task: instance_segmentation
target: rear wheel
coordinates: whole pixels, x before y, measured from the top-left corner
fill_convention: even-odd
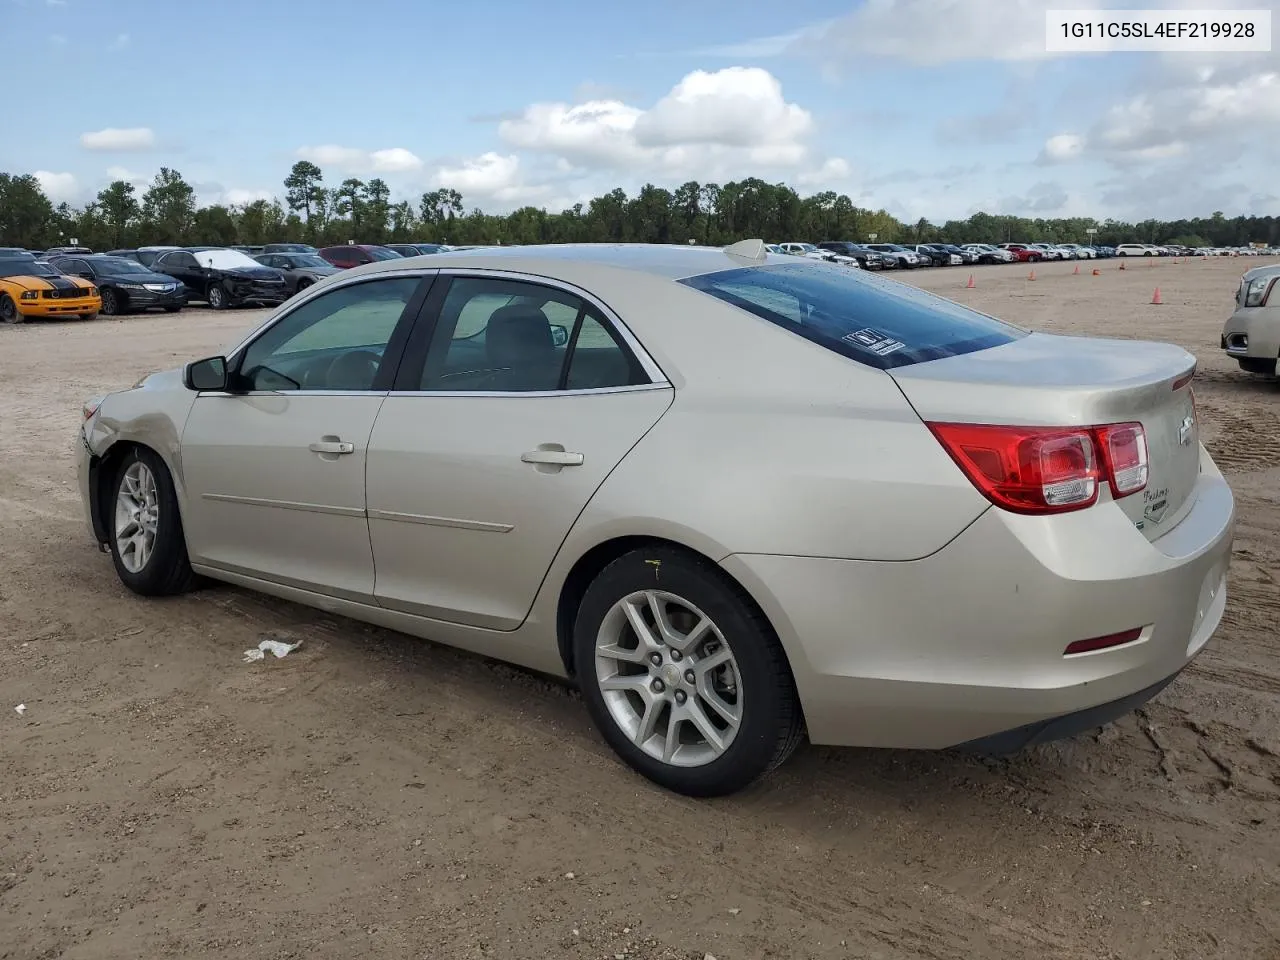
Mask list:
[[[713,564],[678,549],[661,547],[632,551],[607,566],[587,589],[573,628],[575,668],[589,712],[608,744],[634,769],[663,787],[688,796],[719,796],[738,791],[785,761],[803,738],[803,721],[789,666],[771,626],[749,597]]]
[[[194,582],[194,574],[190,566],[175,489],[167,467],[157,454],[147,448],[135,448],[126,454],[117,471],[111,491],[112,497],[106,511],[111,527],[109,544],[115,568],[122,582],[135,593],[148,596],[174,595],[190,589]]]
[[[16,304],[8,294],[0,294],[0,321],[10,324],[15,324],[23,322],[24,317],[18,310]]]

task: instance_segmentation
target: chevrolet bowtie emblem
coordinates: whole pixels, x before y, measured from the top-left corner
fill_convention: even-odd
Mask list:
[[[1182,421],[1179,428],[1178,437],[1180,445],[1185,446],[1190,444],[1194,426],[1194,420],[1192,416],[1185,416]]]

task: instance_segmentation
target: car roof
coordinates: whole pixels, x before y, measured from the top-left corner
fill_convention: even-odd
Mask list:
[[[559,266],[573,265],[606,267],[674,280],[758,264],[730,254],[723,248],[667,244],[618,243],[579,243],[492,247],[449,251],[430,255],[429,261],[424,258],[423,265],[438,268],[455,266],[556,274]],[[359,268],[362,273],[403,270],[406,261],[417,258],[403,258],[397,261],[384,261]]]

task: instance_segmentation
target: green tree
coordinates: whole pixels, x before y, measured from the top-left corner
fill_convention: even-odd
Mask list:
[[[302,160],[295,163],[283,183],[286,189],[286,201],[291,211],[295,213],[302,211],[308,235],[313,237],[318,227],[322,225],[326,208],[326,198],[322,172],[318,166],[308,161]]]
[[[182,244],[191,232],[194,225],[196,209],[194,189],[186,182],[178,171],[162,166],[142,199],[142,217],[149,240],[154,244]]]
[[[381,178],[374,178],[364,185],[362,198],[363,202],[365,227],[364,232],[368,242],[376,243],[385,242],[389,231],[390,207],[390,188]]]
[[[449,233],[455,219],[463,213],[463,198],[457,190],[444,188],[422,194],[419,211],[423,223],[437,232],[441,238]]]
[[[334,215],[345,220],[348,227],[348,239],[354,239],[361,243],[365,216],[365,186],[362,181],[356,178],[348,178],[331,192],[330,204]]]
[[[42,248],[52,241],[51,229],[54,217],[54,209],[36,177],[29,174],[12,176],[6,173],[0,173],[0,244],[34,249]]]
[[[124,247],[130,242],[129,237],[141,213],[141,209],[135,194],[135,187],[125,180],[115,180],[98,193],[96,204],[102,219],[110,233],[110,245],[117,248]]]

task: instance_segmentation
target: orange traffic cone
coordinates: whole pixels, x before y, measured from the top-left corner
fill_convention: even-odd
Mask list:
[[[1073,271],[1073,275],[1079,275],[1080,271],[1078,263],[1074,268]]]
[[[1119,265],[1119,270],[1123,271],[1124,270],[1126,269],[1125,262],[1124,263],[1123,259]]]
[[[972,274],[968,276],[968,281],[966,285],[966,289],[971,289],[975,288],[974,276]]]
[[[1036,278],[1034,269],[1032,269],[1029,274],[1027,278],[1030,281],[1034,281]]]
[[[1160,288],[1157,286],[1154,291],[1153,297],[1150,303],[1154,305],[1159,305],[1163,303],[1160,292]]]
[[[1092,275],[1095,276],[1100,276],[1101,272],[1099,268],[1094,268],[1092,271]]]

